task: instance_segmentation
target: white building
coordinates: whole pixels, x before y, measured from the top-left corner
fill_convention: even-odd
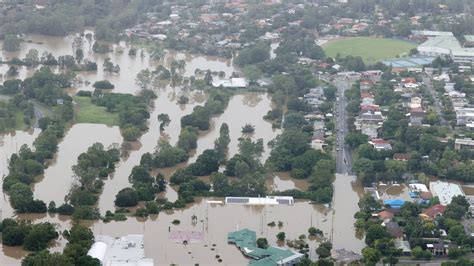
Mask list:
[[[225,203],[228,204],[232,204],[253,205],[292,205],[294,204],[294,200],[292,196],[267,196],[265,197],[226,197],[225,199]]]
[[[248,83],[246,79],[244,78],[231,78],[229,79],[224,79],[212,81],[212,85],[215,87],[221,87],[221,86],[225,88],[246,88],[248,85]]]
[[[460,149],[474,149],[474,140],[470,138],[466,138],[462,139],[455,139],[455,149],[459,150]]]
[[[145,257],[143,239],[143,235],[129,235],[121,237],[113,237],[105,235],[99,235],[95,238],[95,242],[91,247],[87,254],[88,255],[99,260],[102,266],[153,266],[154,264],[153,259]]]
[[[430,182],[430,185],[429,183],[431,193],[439,198],[440,204],[445,206],[451,203],[452,198],[456,196],[460,195],[464,196],[464,192],[462,191],[461,186],[457,184],[440,181],[439,180],[435,182]]]

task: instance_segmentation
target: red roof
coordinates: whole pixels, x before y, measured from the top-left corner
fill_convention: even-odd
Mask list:
[[[382,139],[372,139],[371,141],[375,144],[388,144],[389,142]]]
[[[393,155],[393,159],[395,160],[406,161],[410,159],[410,155],[405,153],[396,153]]]
[[[391,220],[394,216],[394,214],[388,211],[384,210],[385,211],[380,212],[377,214],[379,218],[381,218],[383,220]]]
[[[361,98],[373,98],[374,96],[373,97],[372,93],[365,91],[361,91],[360,94],[361,94]]]
[[[444,206],[440,204],[436,204],[429,208],[424,210],[422,213],[433,219],[440,215],[444,214],[445,210],[446,210],[446,206]]]
[[[373,85],[374,83],[372,81],[368,80],[362,80],[360,83],[360,85]]]
[[[422,192],[420,195],[421,198],[425,200],[431,199],[433,196],[431,192],[427,191],[426,192]]]
[[[378,105],[368,105],[370,104],[364,105],[362,103],[360,107],[362,111],[379,111],[380,109]]]
[[[402,81],[402,83],[406,84],[407,83],[417,83],[416,79],[411,77],[406,77],[408,78],[403,78]]]

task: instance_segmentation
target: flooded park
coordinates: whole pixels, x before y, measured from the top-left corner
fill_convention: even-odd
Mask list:
[[[363,239],[356,238],[353,226],[353,216],[361,190],[350,176],[339,175],[335,181],[335,200],[331,206],[315,205],[306,200],[296,201],[295,205],[259,206],[229,205],[212,203],[223,199],[200,198],[183,209],[164,211],[146,218],[128,217],[128,221],[118,222],[87,221],[81,222],[97,234],[116,236],[128,234],[144,234],[146,256],[152,257],[157,265],[168,265],[174,263],[182,265],[208,265],[217,264],[216,255],[220,256],[223,265],[247,263],[246,259],[236,247],[227,243],[227,233],[244,228],[256,231],[258,236],[266,237],[271,245],[285,245],[277,241],[276,234],[281,231],[285,232],[288,240],[297,239],[312,226],[322,230],[325,238],[332,240],[336,249],[345,248],[359,253],[363,246]],[[99,67],[97,72],[78,72],[71,94],[79,90],[93,90],[92,84],[96,81],[108,80],[115,85],[113,92],[136,94],[140,89],[135,80],[137,73],[146,68],[153,69],[160,64],[168,64],[171,59],[184,60],[186,64],[182,71],[185,78],[194,75],[197,69],[216,72],[223,71],[227,78],[237,71],[230,60],[167,51],[164,59],[157,62],[150,60],[149,55],[131,57],[127,53],[129,44],[121,43],[115,46],[115,52],[105,55],[99,55],[92,52],[92,45],[85,39],[73,48],[74,37],[48,37],[34,35],[26,37],[21,50],[14,53],[3,52],[2,59],[24,58],[29,49],[37,49],[41,55],[45,50],[56,56],[73,54],[78,45],[84,50],[85,57],[94,61],[100,66],[107,57],[121,68],[120,74],[108,74]],[[118,191],[131,185],[128,178],[132,168],[140,163],[141,156],[145,153],[154,151],[160,139],[166,139],[174,146],[181,130],[180,117],[190,114],[195,106],[204,105],[206,98],[205,92],[164,85],[154,89],[157,95],[148,124],[149,130],[127,150],[127,156],[122,156],[113,175],[106,180],[97,206],[102,214],[115,209],[114,200]],[[55,201],[58,205],[63,203],[75,179],[71,168],[77,161],[77,157],[94,143],[99,142],[106,147],[113,145],[121,146],[123,141],[118,127],[85,123],[72,125],[58,146],[58,151],[41,177],[33,185],[34,197],[46,202]],[[192,154],[187,163],[194,162],[204,150],[213,148],[215,139],[219,137],[219,128],[224,123],[228,123],[230,139],[228,158],[238,153],[238,140],[242,135],[242,127],[249,122],[256,127],[251,139],[264,139],[263,163],[268,157],[271,149],[266,144],[282,132],[272,127],[271,123],[263,120],[263,116],[272,108],[272,101],[266,92],[242,92],[232,96],[224,112],[211,118],[210,130],[200,132],[196,150]],[[15,131],[0,135],[0,177],[8,175],[8,159],[25,144],[31,147],[41,129],[32,129],[28,131]],[[40,222],[48,221],[56,224],[59,232],[72,227],[71,217],[51,214],[29,215],[16,215],[12,209],[7,195],[3,193],[1,199],[1,218],[14,217]],[[286,173],[276,173],[266,179],[267,190],[307,189],[309,185],[306,180],[295,180]],[[169,241],[170,230],[191,230],[203,232],[203,242],[186,245]],[[19,247],[1,246],[0,265],[19,265],[21,260],[27,253]],[[164,131],[160,131],[157,116],[161,113],[167,113],[171,121]],[[310,258],[317,259],[315,250],[321,239],[307,239],[310,249]],[[62,251],[67,241],[60,237],[49,251]],[[34,70],[23,66],[19,68],[19,78],[23,79],[33,74]],[[169,185],[164,195],[171,201],[176,199],[178,193]],[[186,166],[182,164],[173,168],[161,169],[167,179],[178,168]],[[191,100],[186,104],[177,104],[178,98],[184,94]],[[0,65],[0,72],[6,73],[8,66]],[[281,222],[281,226],[267,226],[272,222]],[[180,220],[180,225],[173,225],[172,220]],[[197,222],[191,220],[193,215],[197,216]]]

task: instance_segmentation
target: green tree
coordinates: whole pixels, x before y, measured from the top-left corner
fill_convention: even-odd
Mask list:
[[[257,66],[253,65],[246,65],[243,71],[244,72],[244,76],[247,78],[250,83],[255,83],[262,75],[262,71]]]
[[[120,190],[116,196],[115,203],[116,206],[121,207],[133,207],[137,205],[138,203],[138,195],[134,188],[125,188],[121,190]]]
[[[158,116],[158,120],[160,123],[160,131],[163,131],[165,127],[169,125],[171,121],[168,114],[164,113],[160,113]]]
[[[38,64],[39,62],[39,54],[38,50],[34,49],[30,49],[26,55],[25,56],[24,62],[28,65],[30,66],[34,66]]]
[[[266,249],[268,246],[268,242],[266,238],[258,238],[256,242],[257,243],[257,247],[259,248]]]
[[[20,46],[20,40],[17,36],[12,34],[8,34],[7,36],[6,34],[3,44],[3,50],[8,51],[6,52],[11,52],[19,50]]]
[[[376,249],[369,247],[367,247],[362,250],[362,253],[364,262],[371,265],[374,265],[380,260],[381,256],[381,252]]]
[[[83,50],[79,48],[79,50],[78,48],[75,52],[75,57],[78,63],[80,63],[84,58],[84,54]]]
[[[276,236],[279,242],[280,241],[284,241],[286,237],[286,236],[285,232],[279,232]]]

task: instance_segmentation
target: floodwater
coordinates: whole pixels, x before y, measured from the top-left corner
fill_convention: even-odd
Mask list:
[[[74,124],[67,132],[63,140],[59,143],[57,155],[47,169],[45,170],[44,177],[34,185],[34,197],[43,200],[47,204],[51,201],[55,201],[57,206],[61,205],[65,201],[65,197],[69,192],[68,188],[72,186],[73,182],[77,181],[71,167],[77,163],[77,159],[80,154],[84,152],[93,144],[97,142],[102,143],[106,149],[115,143],[119,148],[122,140],[118,126],[110,127],[100,124]]]
[[[289,172],[276,172],[273,176],[269,177],[266,178],[266,184],[267,188],[271,191],[282,191],[292,189],[307,190],[310,185],[308,181],[308,179],[296,179],[291,177]]]
[[[25,144],[32,147],[33,142],[40,133],[40,129],[33,129],[28,131],[16,131],[4,134],[0,134],[0,175],[2,178],[8,174],[8,160],[10,159],[11,155],[18,152],[21,146]],[[13,215],[13,211],[11,208],[7,195],[4,194],[2,189],[2,196],[0,202],[0,218],[5,217],[9,217]]]
[[[238,152],[238,138],[247,136],[251,137],[254,141],[260,138],[264,140],[264,151],[261,158],[263,163],[268,157],[271,149],[266,146],[268,142],[276,137],[282,130],[272,128],[272,124],[263,120],[263,116],[271,109],[271,100],[267,94],[257,93],[246,93],[233,96],[230,100],[227,108],[224,113],[216,116],[211,119],[211,125],[210,129],[201,133],[197,145],[196,153],[190,158],[190,162],[194,162],[203,151],[214,147],[214,142],[219,136],[219,131],[222,124],[227,123],[229,127],[229,134],[231,141],[228,148],[228,158],[230,158]],[[242,127],[248,123],[255,126],[255,131],[251,134],[241,134]]]
[[[351,180],[336,178],[335,185],[344,197],[337,198],[334,205],[338,213],[319,205],[312,205],[307,201],[299,201],[293,206],[270,206],[212,205],[207,203],[207,199],[201,199],[184,209],[161,213],[146,219],[138,219],[131,217],[125,222],[104,223],[99,221],[83,222],[97,234],[108,234],[116,236],[132,233],[145,235],[146,255],[155,259],[155,263],[168,265],[172,263],[209,265],[217,263],[215,256],[220,255],[224,264],[245,264],[247,260],[236,247],[227,244],[227,233],[240,228],[248,228],[256,231],[258,236],[268,237],[270,243],[276,245],[276,234],[283,230],[289,239],[295,239],[306,233],[309,227],[314,226],[323,230],[326,238],[333,238],[335,248],[345,248],[360,252],[362,240],[353,237],[353,214],[357,209],[357,187],[351,187]],[[149,122],[149,129],[138,141],[127,146],[127,153],[117,165],[115,173],[105,181],[104,189],[99,199],[98,206],[102,214],[114,208],[114,199],[118,191],[130,185],[128,178],[132,168],[139,164],[141,156],[147,152],[153,152],[160,139],[167,139],[172,145],[176,144],[181,129],[180,120],[182,116],[190,114],[195,106],[204,104],[206,97],[204,92],[164,86],[154,89],[157,95]],[[227,77],[236,71],[228,60],[170,52],[161,62],[151,62],[148,55],[132,57],[128,56],[127,44],[121,43],[116,51],[123,49],[123,53],[117,52],[106,55],[96,55],[91,52],[90,45],[85,38],[82,45],[86,57],[97,61],[99,69],[96,73],[79,72],[78,77],[83,81],[110,80],[115,86],[114,92],[135,93],[140,89],[135,83],[135,76],[142,69],[153,68],[160,63],[166,63],[173,56],[178,60],[186,60],[186,66],[182,72],[184,76],[194,75],[196,69],[216,71],[224,71]],[[122,143],[119,128],[93,124],[75,124],[66,132],[66,136],[59,144],[57,154],[40,181],[34,185],[35,197],[47,202],[54,200],[58,204],[62,203],[74,179],[71,168],[77,161],[77,157],[95,142],[101,142],[106,147],[113,143]],[[229,157],[238,152],[238,138],[242,136],[241,129],[247,122],[255,126],[255,132],[249,136],[254,140],[263,137],[265,150],[262,156],[262,162],[267,159],[270,151],[266,144],[279,134],[280,130],[272,128],[270,123],[263,121],[263,117],[271,108],[271,100],[266,93],[245,93],[232,96],[224,113],[213,117],[209,131],[200,132],[197,149],[193,152],[189,162],[193,162],[205,149],[213,148],[215,139],[219,137],[219,128],[225,121],[229,126],[230,132]],[[51,51],[55,56],[73,54],[73,37],[56,37],[30,36],[31,42],[23,42],[21,51],[14,53],[1,53],[4,59],[15,57],[23,58],[29,49],[34,48],[40,51]],[[39,133],[39,129],[28,132],[18,131],[0,136],[0,176],[7,175],[7,159],[24,144],[31,145]],[[2,198],[2,217],[15,217],[42,222],[48,221],[56,224],[61,231],[72,227],[69,217],[45,214],[39,215],[14,215],[5,194]],[[307,189],[308,183],[304,180],[294,180],[286,173],[276,173],[274,178],[267,178],[267,187],[272,190]],[[184,245],[168,241],[168,229],[175,230],[189,230],[204,231],[205,236],[204,243]],[[26,253],[18,247],[1,247],[4,255],[0,255],[0,265],[18,265]],[[121,74],[107,74],[102,71],[102,62],[108,56],[121,67]],[[157,117],[161,112],[170,115],[171,123],[160,133]],[[177,197],[177,192],[168,185],[168,191],[163,195],[173,202]],[[59,239],[49,250],[60,251],[65,247],[65,239]],[[34,69],[21,67],[19,77],[24,78],[34,73]],[[92,86],[84,82],[75,84],[73,89],[92,90]],[[180,95],[187,95],[191,101],[185,105],[176,104]],[[312,258],[316,259],[315,249],[318,244],[315,239],[309,242]],[[160,169],[168,177],[178,168],[187,165],[182,164],[174,168]],[[283,221],[283,228],[266,226],[272,222]],[[196,226],[191,224],[191,217],[195,213],[199,221]],[[170,224],[173,219],[181,219],[181,224],[177,226]],[[0,70],[4,74],[9,67],[1,65]]]
[[[360,253],[365,246],[363,239],[356,235],[354,224],[355,220],[354,215],[359,209],[358,204],[361,195],[363,195],[363,187],[356,182],[356,177],[347,175],[337,174],[334,183],[335,190],[333,204],[334,213],[333,218],[333,228],[331,233],[331,237],[333,245],[336,249],[345,249]]]
[[[104,80],[108,80],[115,85],[113,92],[128,93],[136,93],[141,89],[135,84],[136,76],[141,70],[146,69],[154,70],[161,63],[170,62],[172,58],[186,61],[185,69],[181,74],[186,77],[195,76],[195,69],[206,70],[210,70],[214,72],[225,71],[226,77],[230,77],[236,70],[232,65],[231,60],[214,57],[185,54],[186,53],[167,52],[162,59],[157,61],[151,60],[149,55],[145,50],[142,57],[141,52],[139,48],[136,56],[129,56],[128,52],[131,47],[128,43],[122,42],[110,46],[115,51],[105,54],[101,54],[93,53],[92,49],[93,39],[90,43],[86,38],[82,38],[82,43],[74,43],[74,36],[58,37],[35,35],[29,35],[21,45],[21,50],[14,52],[1,52],[1,56],[3,60],[8,60],[16,57],[17,58],[23,59],[30,49],[37,49],[41,58],[42,53],[46,51],[50,52],[56,57],[64,55],[71,55],[75,56],[76,49],[81,48],[84,52],[84,59],[88,59],[97,63],[98,68],[97,72],[90,72],[82,71],[77,73],[75,89],[93,91],[92,84],[97,81]],[[121,70],[119,74],[103,72],[103,63],[106,58],[110,58],[112,63],[119,65]],[[36,68],[23,66],[18,68],[19,74],[17,78],[23,79],[30,76],[35,72]],[[0,66],[0,73],[5,74],[9,67],[5,64]]]

